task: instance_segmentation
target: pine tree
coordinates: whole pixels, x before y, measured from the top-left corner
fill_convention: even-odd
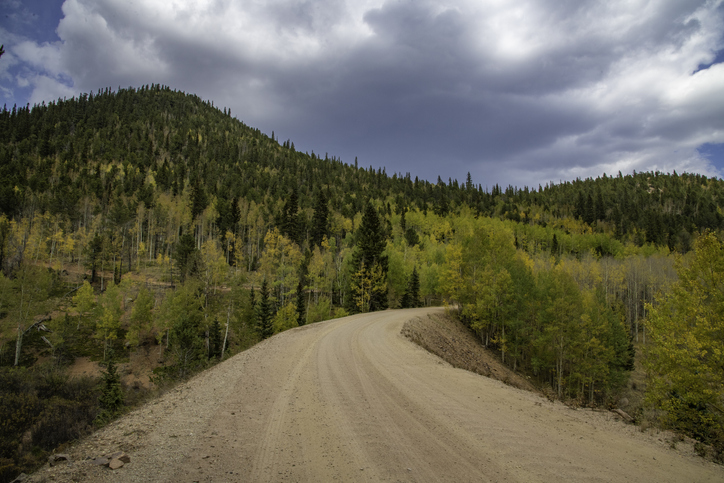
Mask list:
[[[194,219],[201,215],[206,208],[208,204],[208,200],[205,191],[203,187],[196,177],[193,182],[192,189],[191,210],[192,218]]]
[[[296,301],[297,321],[299,326],[305,325],[306,321],[306,305],[304,297],[303,282],[300,277],[296,290]]]
[[[178,312],[178,317],[173,323],[170,333],[172,350],[175,354],[179,377],[184,378],[195,368],[204,355],[202,323],[202,316],[196,290],[188,290],[181,293],[178,299],[182,309]]]
[[[257,308],[257,329],[261,339],[265,339],[269,337],[273,334],[272,315],[272,306],[270,298],[268,285],[266,279],[264,279],[260,291],[260,299]]]
[[[302,243],[302,236],[300,226],[300,222],[298,210],[298,197],[297,188],[294,187],[284,206],[282,216],[282,221],[281,232],[291,240],[299,245]]]
[[[415,266],[414,268],[408,284],[408,288],[407,292],[409,295],[409,307],[415,308],[420,306],[419,294],[420,286],[419,276]]]
[[[385,241],[377,212],[370,202],[368,203],[356,235],[356,247],[353,254],[351,278],[353,290],[363,294],[364,303],[351,308],[359,310],[361,306],[370,311],[382,310],[387,308],[388,304],[387,295],[387,284],[388,258],[382,254],[385,248]],[[367,293],[366,286],[371,292]]]
[[[96,424],[104,424],[110,421],[120,413],[124,405],[124,396],[121,384],[120,376],[117,371],[113,355],[111,354],[106,370],[102,372],[102,385],[101,394],[99,397],[99,403],[101,411],[95,420]]]
[[[179,239],[176,249],[175,257],[181,282],[183,283],[187,277],[196,274],[198,271],[198,256],[199,256],[193,236],[185,232]]]
[[[554,232],[551,247],[551,254],[556,257],[558,256],[559,249],[559,245],[557,237],[557,236]]]
[[[411,275],[408,281],[407,287],[405,291],[401,300],[401,308],[416,308],[420,306],[419,293],[419,276],[415,266]]]
[[[312,244],[320,247],[325,237],[328,237],[329,233],[329,213],[328,202],[321,188],[317,193],[314,208],[314,213],[312,219]]]
[[[221,329],[218,318],[214,318],[209,334],[209,349],[208,358],[220,358],[223,350],[222,346]]]

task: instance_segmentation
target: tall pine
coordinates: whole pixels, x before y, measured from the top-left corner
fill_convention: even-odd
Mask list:
[[[265,277],[262,283],[259,301],[257,305],[257,312],[256,316],[257,320],[257,329],[261,339],[265,339],[269,337],[273,334],[272,315],[273,317],[272,308],[272,303],[270,299],[269,288]]]
[[[352,289],[354,293],[352,309],[360,312],[383,310],[388,307],[387,290],[388,257],[382,254],[386,244],[377,210],[368,202],[356,235],[356,245],[352,260],[352,270],[351,274]]]
[[[328,201],[321,188],[316,195],[314,209],[314,213],[312,219],[312,243],[316,246],[321,246],[323,239],[329,235],[329,214]]]

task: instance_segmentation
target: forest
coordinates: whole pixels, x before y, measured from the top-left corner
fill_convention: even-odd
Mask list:
[[[358,312],[444,304],[511,368],[526,374],[553,397],[583,405],[615,405],[620,390],[627,385],[637,351],[643,351],[650,380],[647,404],[663,425],[684,431],[721,453],[724,448],[721,276],[724,181],[695,174],[632,173],[520,188],[494,186],[489,190],[471,179],[432,182],[318,154],[297,151],[292,140],[281,141],[247,125],[206,101],[159,84],[133,89],[107,89],[75,98],[0,111],[0,378],[0,480],[40,461],[45,453],[113,417],[137,396],[120,386],[113,366],[141,348],[154,351],[163,362],[154,372],[157,386],[180,380],[271,335],[290,328]],[[102,382],[70,379],[62,370],[82,355],[107,366]],[[68,427],[68,434],[43,438],[52,425]],[[680,338],[692,339],[690,349],[682,349]],[[682,321],[682,312],[701,313]]]

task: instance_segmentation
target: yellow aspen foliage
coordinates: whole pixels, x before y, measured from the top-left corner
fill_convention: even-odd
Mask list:
[[[274,334],[293,328],[298,326],[297,319],[297,309],[295,303],[288,303],[279,310],[277,311],[272,320],[273,330]]]
[[[365,313],[370,311],[373,293],[377,291],[384,290],[385,284],[385,276],[379,264],[373,264],[371,268],[367,268],[362,262],[360,269],[354,273],[352,282],[355,305],[359,312]]]
[[[724,449],[724,342],[724,243],[715,235],[707,232],[696,240],[693,260],[687,266],[680,258],[677,263],[678,281],[660,305],[654,306],[647,304],[648,314],[646,325],[649,331],[650,342],[647,346],[645,361],[649,379],[647,390],[647,400],[663,412],[662,418],[669,426],[685,431],[698,439],[712,443],[720,449]]]

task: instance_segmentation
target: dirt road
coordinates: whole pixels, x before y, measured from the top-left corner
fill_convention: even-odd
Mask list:
[[[412,316],[425,316],[429,308],[359,315],[304,327],[280,334],[231,359],[104,429],[74,450],[74,458],[91,457],[120,449],[129,452],[131,463],[116,471],[81,463],[65,469],[48,469],[35,475],[36,480],[52,476],[57,481],[168,481],[172,482],[275,481],[305,482],[352,481],[453,481],[457,482],[516,481],[668,482],[724,481],[723,468],[670,449],[662,442],[616,420],[610,413],[579,412],[532,394],[448,365],[399,335],[404,322]]]

